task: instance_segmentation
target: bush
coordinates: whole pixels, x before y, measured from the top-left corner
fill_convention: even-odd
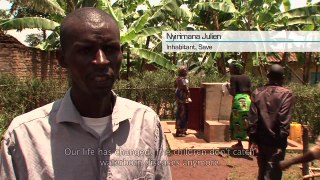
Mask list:
[[[320,134],[320,110],[319,112],[320,106],[320,91],[315,86],[307,85],[295,84],[293,83],[288,85],[288,86],[293,92],[295,96],[295,106],[294,117],[294,121],[299,122],[303,124],[310,125],[312,132],[313,138],[314,138]]]
[[[42,81],[35,79],[21,80],[5,75],[0,75],[0,135],[2,134],[14,117],[51,102],[63,97],[68,87],[66,80],[62,81],[55,80],[47,81]],[[174,95],[175,91],[174,85],[176,77],[176,74],[168,71],[161,70],[156,72],[147,72],[137,75],[134,77],[130,77],[129,81],[123,80],[118,81],[114,87],[115,92],[121,96],[141,103],[151,107],[159,114],[160,118],[174,119],[175,97]],[[315,136],[320,134],[320,116],[319,112],[320,106],[320,93],[315,86],[307,86],[299,84],[289,84],[288,87],[294,92],[296,99],[294,117],[294,121],[301,121],[305,124],[309,124],[312,128],[312,134]],[[202,82],[224,82],[229,79],[225,77],[219,77],[215,75],[207,76],[203,76],[190,74],[188,78],[190,82],[190,87],[200,87]],[[265,84],[266,80],[252,77],[252,85],[254,88]]]
[[[171,118],[174,110],[174,103],[175,99],[174,94],[175,89],[174,88],[174,73],[161,70],[156,72],[147,72],[140,74],[135,77],[130,77],[129,81],[123,80],[118,81],[115,85],[114,89],[117,94],[121,96],[141,103],[148,106],[152,107],[157,113],[161,115],[161,118]]]
[[[130,78],[129,81],[121,80],[115,84],[115,92],[121,96],[141,103],[151,107],[159,114],[160,118],[172,119],[174,118],[175,98],[175,90],[174,86],[177,75],[175,73],[162,70],[154,72],[146,72]],[[189,74],[188,79],[189,79],[190,87],[200,87],[202,82],[222,82],[227,79],[219,77],[215,75],[208,76],[204,76]]]
[[[63,96],[67,88],[67,83],[55,80],[47,81],[43,81],[36,79],[20,80],[14,77],[7,75],[0,74],[0,129],[0,136],[10,123],[13,118],[19,115],[27,112],[51,102],[60,98]]]

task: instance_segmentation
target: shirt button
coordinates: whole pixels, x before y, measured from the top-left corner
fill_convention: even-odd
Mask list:
[[[108,175],[104,172],[103,171],[102,177],[105,179],[107,176]]]

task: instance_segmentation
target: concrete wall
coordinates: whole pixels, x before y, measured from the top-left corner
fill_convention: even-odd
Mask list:
[[[233,97],[228,95],[228,96],[224,95],[222,92],[222,87],[223,83],[202,83],[202,87],[205,88],[204,116],[204,120],[206,121],[210,121],[229,120],[230,116],[232,107],[232,101]]]
[[[12,74],[13,75],[20,78],[28,78],[32,77],[44,79],[56,79],[67,78],[67,74],[66,70],[60,67],[56,59],[56,51],[43,51],[38,49],[27,47],[20,43],[19,41],[12,37],[4,34],[0,31],[0,73]]]
[[[232,101],[233,97],[223,93],[222,88],[223,83],[202,83],[202,87],[205,88],[204,111],[204,137],[207,142],[222,142],[230,140],[230,133],[229,135],[230,127],[230,117],[232,109]]]

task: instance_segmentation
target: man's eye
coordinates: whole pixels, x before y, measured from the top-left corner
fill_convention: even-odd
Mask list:
[[[107,53],[113,53],[117,51],[117,48],[113,46],[105,46],[103,49],[104,52]]]
[[[84,54],[88,54],[92,53],[93,48],[87,47],[83,47],[85,48],[81,48],[80,51]]]
[[[104,53],[109,53],[111,51],[111,47],[107,46],[106,45],[103,49]]]

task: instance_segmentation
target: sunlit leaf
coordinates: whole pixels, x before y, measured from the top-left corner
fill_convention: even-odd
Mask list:
[[[176,65],[172,64],[169,60],[162,56],[162,55],[155,52],[150,51],[150,50],[138,48],[131,48],[130,51],[134,54],[138,55],[139,57],[144,58],[149,62],[147,63],[154,63],[166,69],[171,70],[176,70]]]
[[[23,18],[20,18],[12,19],[5,21],[0,22],[0,28],[5,30],[16,29],[20,30],[28,28],[36,28],[44,30],[54,30],[57,26],[61,25],[60,24],[54,21],[51,21],[51,20],[39,17],[27,17]]]
[[[210,10],[214,10],[227,13],[234,13],[238,11],[235,8],[233,3],[219,2],[203,2],[201,3],[197,3],[194,8],[195,9],[199,11],[202,10],[206,11]]]
[[[56,0],[18,0],[13,0],[10,2],[15,2],[19,3],[20,6],[28,7],[31,9],[33,9],[39,12],[55,14],[65,15],[66,13],[65,11],[59,4]]]

